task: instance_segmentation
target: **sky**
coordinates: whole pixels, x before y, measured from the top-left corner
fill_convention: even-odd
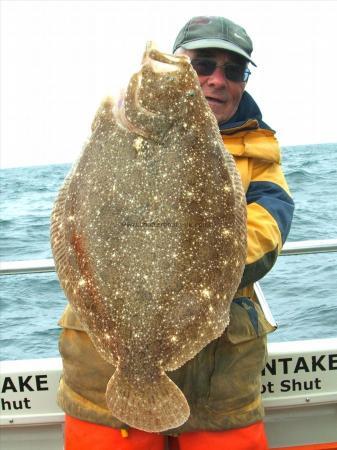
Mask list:
[[[239,1],[186,1],[70,0],[45,0],[41,1],[0,0],[1,12],[1,52],[0,167],[9,167],[71,162],[75,161],[90,133],[90,124],[101,101],[107,95],[118,96],[121,89],[126,86],[132,74],[139,70],[142,56],[147,41],[153,40],[161,51],[170,52],[177,33],[191,17],[199,15],[222,15],[243,26],[251,37],[254,45],[253,59],[258,68],[251,67],[252,74],[247,85],[247,90],[256,100],[262,111],[264,120],[276,131],[281,146],[337,142],[337,129],[335,116],[337,97],[335,82],[337,75],[336,43],[337,1],[286,1]]]

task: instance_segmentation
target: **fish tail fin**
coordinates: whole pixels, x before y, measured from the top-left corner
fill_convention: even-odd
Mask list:
[[[130,381],[118,367],[107,385],[106,396],[107,404],[113,415],[121,421],[135,428],[150,432],[159,432],[178,427],[184,423],[188,419],[190,412],[188,404],[182,392],[164,372],[158,373],[158,377],[154,378],[149,382]]]

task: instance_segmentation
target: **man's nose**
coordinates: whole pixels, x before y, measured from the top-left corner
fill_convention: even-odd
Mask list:
[[[208,78],[207,83],[210,85],[217,87],[223,87],[227,85],[228,81],[224,73],[223,67],[216,67],[214,71]]]

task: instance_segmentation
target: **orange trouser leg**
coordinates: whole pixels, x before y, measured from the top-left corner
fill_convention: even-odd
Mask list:
[[[149,433],[135,429],[128,429],[128,437],[123,437],[120,430],[80,420],[66,415],[65,422],[65,450],[164,450],[164,436],[154,433]]]
[[[263,422],[259,422],[252,425],[242,428],[216,432],[198,432],[184,433],[178,437],[179,446],[179,450],[268,450],[268,445]]]

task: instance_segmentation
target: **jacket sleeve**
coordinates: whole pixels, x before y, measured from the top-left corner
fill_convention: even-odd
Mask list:
[[[247,206],[247,216],[248,250],[246,265],[240,285],[241,288],[260,279],[272,268],[289,232],[294,210],[294,203],[292,199],[280,165],[276,163],[253,159],[252,164],[252,177],[246,194]]]

